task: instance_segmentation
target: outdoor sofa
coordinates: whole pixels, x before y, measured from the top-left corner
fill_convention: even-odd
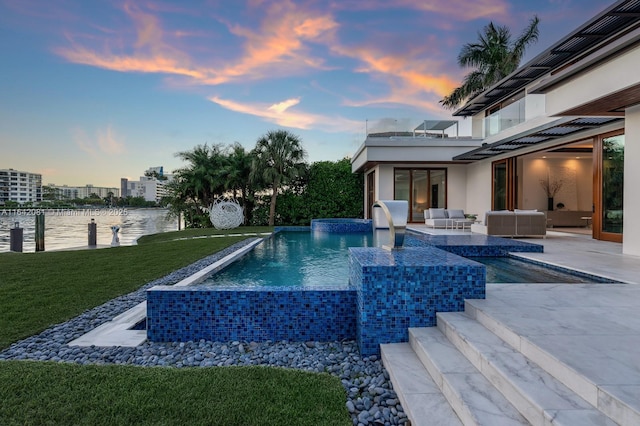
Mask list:
[[[466,218],[463,209],[458,209],[430,208],[424,211],[425,225],[434,228],[446,228],[451,227],[451,228],[460,226],[467,227],[471,225],[474,221]]]
[[[556,210],[547,212],[548,225],[551,227],[583,227],[587,226],[589,222],[583,218],[587,217],[591,220],[592,213],[591,211],[561,210]]]
[[[471,225],[471,231],[477,233],[495,236],[508,237],[546,237],[546,216],[545,212],[539,212],[535,210],[517,210],[513,211],[505,210],[500,211],[492,211],[486,212],[484,223]]]

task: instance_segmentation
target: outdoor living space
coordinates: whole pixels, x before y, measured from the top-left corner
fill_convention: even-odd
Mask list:
[[[593,240],[591,236],[551,231],[545,239],[535,240],[544,247],[544,253],[516,253],[521,257],[610,278],[622,284],[487,284],[486,300],[467,300],[464,312],[438,313],[436,327],[410,329],[410,343],[383,345],[382,356],[404,408],[414,425],[430,424],[615,424],[628,425],[640,423],[640,321],[637,315],[640,304],[640,258],[622,254],[622,244]],[[413,230],[434,235],[470,234],[459,230],[434,230],[421,226],[410,226]]]

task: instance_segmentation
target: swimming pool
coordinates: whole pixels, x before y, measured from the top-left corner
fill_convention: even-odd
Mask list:
[[[608,279],[552,267],[536,263],[507,256],[508,257],[475,257],[470,259],[481,263],[486,266],[486,283],[608,283],[613,281]]]
[[[348,285],[349,270],[348,247],[375,247],[381,244],[377,242],[372,233],[329,233],[284,231],[266,239],[244,256],[218,273],[209,276],[196,284],[244,288],[294,286],[310,288],[321,286],[343,286]],[[486,283],[583,283],[604,282],[596,277],[585,276],[509,257],[468,257],[486,266]],[[406,238],[411,239],[412,235],[408,234]]]
[[[284,286],[314,287],[325,286],[341,286],[348,285],[349,270],[348,247],[375,247],[375,242],[372,233],[346,233],[298,232],[282,231],[265,240],[241,258],[221,271],[206,278],[196,284],[247,288],[269,286],[279,287]]]

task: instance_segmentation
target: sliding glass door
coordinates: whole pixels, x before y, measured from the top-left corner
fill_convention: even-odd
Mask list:
[[[394,199],[399,200],[407,200],[409,204],[409,222],[420,222],[424,220],[424,211],[430,207],[437,208],[446,208],[446,169],[398,169],[394,170]]]
[[[594,160],[596,172],[594,176],[594,216],[593,224],[594,238],[609,241],[622,242],[623,224],[623,199],[624,177],[624,154],[625,136],[621,133],[611,133],[598,138],[598,142],[594,148]]]
[[[515,180],[516,157],[512,157],[494,162],[492,169],[492,210],[511,210],[515,208],[516,192],[517,183]]]

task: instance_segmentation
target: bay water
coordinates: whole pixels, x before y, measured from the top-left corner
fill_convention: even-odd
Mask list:
[[[128,208],[119,208],[97,209],[93,208],[65,209],[35,209],[0,210],[0,252],[8,252],[10,248],[10,230],[17,225],[23,229],[23,252],[35,252],[35,220],[36,214],[44,214],[45,220],[45,251],[71,249],[88,246],[88,224],[94,219],[97,231],[97,246],[109,246],[112,241],[112,234],[111,226],[120,226],[118,234],[120,245],[134,245],[139,237],[144,235],[178,230],[178,222],[176,218],[167,218],[167,209],[151,208],[132,209]]]

